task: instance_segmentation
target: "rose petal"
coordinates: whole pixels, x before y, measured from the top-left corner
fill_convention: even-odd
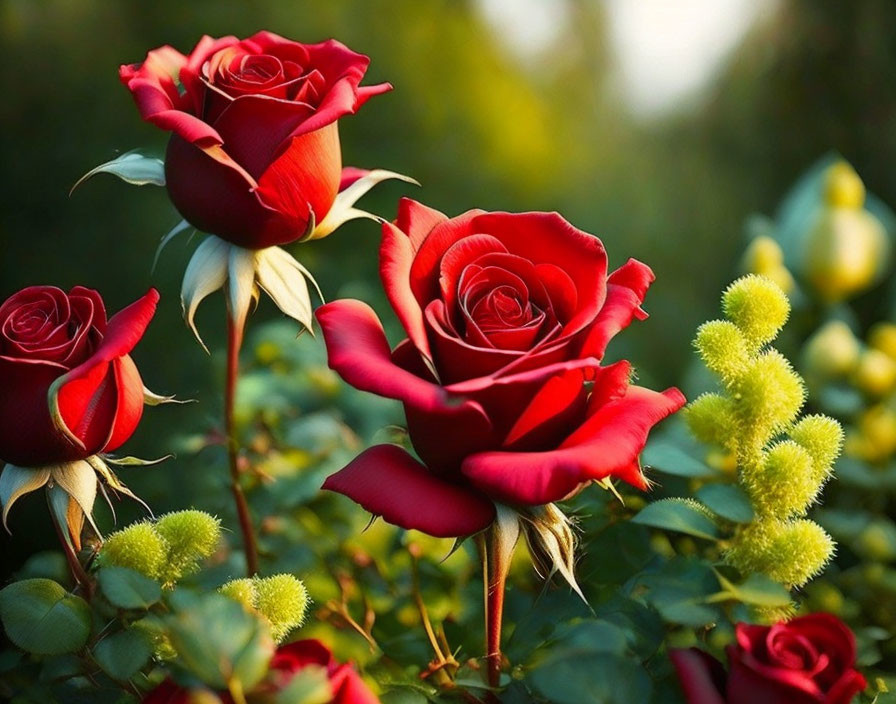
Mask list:
[[[128,440],[136,429],[142,416],[144,405],[143,383],[136,366],[130,356],[126,355],[112,361],[118,393],[115,417],[111,435],[102,448],[102,452],[111,452],[115,450]]]
[[[328,478],[323,485],[324,489],[344,494],[375,515],[381,516],[388,522],[407,529],[415,529],[437,537],[456,537],[474,534],[488,526],[495,518],[495,506],[486,498],[471,490],[439,479],[401,448],[393,445],[379,445],[368,449],[343,469]]]
[[[727,704],[722,694],[724,690],[725,674],[722,664],[706,653],[696,648],[674,649],[669,650],[669,656],[676,670],[677,675],[688,704]]]

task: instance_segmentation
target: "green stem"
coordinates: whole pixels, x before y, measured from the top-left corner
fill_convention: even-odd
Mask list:
[[[242,328],[235,325],[232,317],[228,315],[227,331],[228,335],[227,356],[227,370],[225,388],[225,428],[231,480],[231,489],[235,502],[242,535],[248,575],[252,576],[258,573],[258,557],[257,544],[247,500],[240,483],[240,470],[238,464],[239,446],[234,427],[234,406],[237,381],[239,370],[239,354],[243,337]]]

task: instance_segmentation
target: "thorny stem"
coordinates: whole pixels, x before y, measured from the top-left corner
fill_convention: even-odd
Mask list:
[[[490,687],[497,688],[500,683],[500,677],[503,661],[501,649],[501,637],[506,579],[509,568],[509,560],[501,559],[497,546],[496,526],[492,525],[484,534],[479,536],[478,543],[482,559],[483,569],[485,613],[486,623],[486,655],[487,681]],[[493,694],[489,698],[497,701]]]
[[[425,677],[432,674],[439,685],[448,688],[454,688],[452,677],[446,670],[456,671],[459,666],[447,644],[444,640],[444,633],[440,631],[445,647],[444,652],[440,645],[439,640],[433,628],[420,588],[418,557],[417,552],[412,545],[410,551],[412,562],[412,587],[414,600],[420,614],[421,620],[436,657],[421,677]]]
[[[231,480],[231,490],[234,497],[242,535],[248,575],[252,576],[258,573],[258,557],[257,544],[247,500],[240,483],[240,471],[238,463],[239,447],[234,428],[234,406],[236,387],[239,370],[239,354],[242,342],[242,328],[238,329],[232,318],[228,314],[227,333],[227,370],[225,386],[225,428]]]
[[[50,507],[50,513],[56,533],[61,545],[69,567],[76,585],[83,590],[88,600],[92,597],[93,591],[93,584],[75,552],[71,543],[64,533],[64,529],[60,524],[51,506]],[[49,503],[49,493],[48,496],[48,505]]]

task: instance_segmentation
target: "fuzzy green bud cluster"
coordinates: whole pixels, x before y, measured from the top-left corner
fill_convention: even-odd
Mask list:
[[[232,580],[219,588],[220,593],[240,603],[248,610],[259,614],[269,622],[273,639],[279,643],[294,629],[300,626],[304,621],[309,604],[309,599],[303,582],[289,574],[280,574],[265,578],[255,577]]]
[[[133,524],[109,536],[104,543],[98,556],[100,566],[112,566],[127,567],[159,581],[169,588],[173,587],[179,579],[198,570],[201,561],[213,554],[220,539],[220,520],[206,513],[196,510],[186,510],[166,514],[153,521],[144,521]]]
[[[790,310],[787,296],[773,281],[761,276],[749,275],[735,281],[723,294],[722,305],[726,320],[710,321],[699,328],[695,344],[706,366],[720,378],[720,391],[702,395],[686,407],[685,418],[693,434],[702,441],[725,449],[736,458],[739,484],[749,496],[754,510],[754,520],[734,533],[725,560],[745,574],[759,572],[789,586],[802,586],[828,563],[834,549],[833,542],[821,527],[804,517],[832,473],[832,466],[844,441],[841,425],[829,417],[815,415],[798,418],[805,399],[805,384],[785,357],[769,346],[788,319]]]

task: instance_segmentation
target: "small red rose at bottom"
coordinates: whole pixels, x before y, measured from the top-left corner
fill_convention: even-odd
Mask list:
[[[736,628],[736,643],[728,647],[729,670],[726,674],[722,663],[697,648],[672,650],[670,654],[688,704],[847,704],[866,687],[866,679],[855,669],[856,655],[855,637],[848,627],[835,616],[825,613],[816,613],[768,626],[738,624]]]
[[[329,704],[379,704],[379,699],[374,695],[351,665],[338,663],[326,646],[316,640],[307,639],[284,645],[277,649],[271,661],[268,676],[258,688],[258,692],[270,695],[286,688],[296,674],[308,668],[319,668],[325,672],[330,686],[332,699]],[[143,704],[190,704],[192,691],[177,684],[168,678],[144,697]],[[234,704],[229,693],[217,693],[223,704]]]

